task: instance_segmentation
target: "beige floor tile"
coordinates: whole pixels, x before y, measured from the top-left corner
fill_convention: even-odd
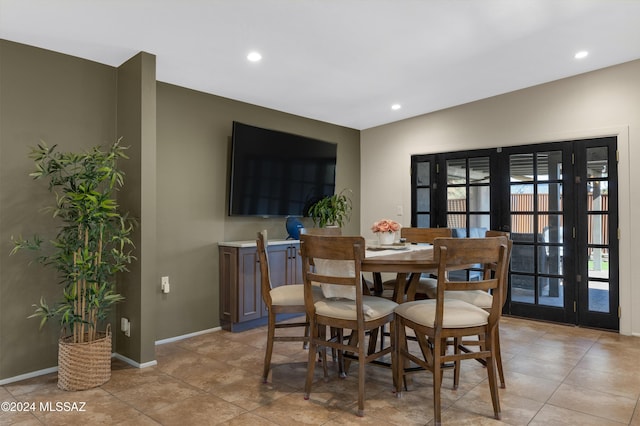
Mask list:
[[[596,369],[582,367],[580,363],[567,377],[564,382],[566,384],[591,390],[603,392],[631,399],[636,400],[640,397],[640,372],[636,369],[631,369],[624,371],[603,371]]]
[[[550,399],[548,403],[555,406],[580,412],[627,424],[630,422],[637,402],[637,400],[622,397],[602,392],[591,390],[566,384],[562,384]]]
[[[227,426],[245,426],[249,425],[252,426],[275,426],[278,424],[269,420],[249,412],[248,413],[244,413],[231,419],[224,422],[220,423],[220,425]]]
[[[545,405],[529,424],[531,426],[561,426],[572,425],[595,426],[619,426],[620,423],[595,416],[578,412],[571,410],[550,405]]]
[[[188,425],[209,425],[218,424],[232,419],[247,411],[240,407],[222,400],[211,394],[204,394],[182,400],[152,412],[146,414],[154,420],[164,425],[170,426],[173,425],[183,426]]]
[[[203,394],[203,391],[188,384],[176,378],[164,375],[166,376],[159,376],[155,381],[142,384],[120,392],[116,394],[117,398],[134,406],[139,410],[145,413],[157,410],[171,404],[194,396]]]
[[[501,421],[511,425],[526,425],[536,414],[544,404],[544,403],[508,392],[508,388],[499,391],[499,399],[501,410]],[[457,409],[483,415],[488,418],[494,418],[493,407],[488,385],[487,383],[482,383],[459,399],[453,406]]]
[[[326,398],[319,398],[320,394],[316,393],[312,394],[310,400],[305,400],[302,393],[295,393],[284,397],[277,400],[277,403],[266,404],[252,411],[252,413],[279,425],[287,426],[292,425],[321,425],[334,418],[343,411],[348,409],[348,407],[343,407],[337,408],[332,404],[326,404]]]
[[[575,366],[575,364],[566,361],[561,358],[549,361],[540,360],[539,358],[531,357],[526,354],[521,354],[503,363],[505,371],[511,371],[516,372],[534,377],[538,377],[544,379],[562,381],[568,376]]]
[[[505,374],[506,390],[501,391],[510,395],[515,395],[531,399],[542,403],[546,402],[557,389],[561,383],[559,380],[551,380],[532,376],[512,371],[507,371]]]

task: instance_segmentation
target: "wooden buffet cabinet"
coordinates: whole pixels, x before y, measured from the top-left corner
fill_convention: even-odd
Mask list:
[[[261,287],[261,277],[255,241],[219,242],[220,300],[220,321],[223,329],[233,331],[241,331],[267,323],[267,310],[262,300]],[[299,240],[273,240],[268,242],[268,254],[272,287],[283,285],[302,283],[302,266],[299,251]]]

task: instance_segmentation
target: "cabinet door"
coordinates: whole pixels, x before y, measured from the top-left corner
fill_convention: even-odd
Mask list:
[[[271,283],[272,288],[275,288],[279,286],[288,284],[290,283],[288,275],[290,256],[290,246],[286,245],[272,245],[268,247],[268,253]]]
[[[238,259],[238,267],[239,271],[238,278],[238,322],[260,318],[263,314],[263,304],[261,292],[259,264],[255,247],[251,248],[244,248],[239,250]]]

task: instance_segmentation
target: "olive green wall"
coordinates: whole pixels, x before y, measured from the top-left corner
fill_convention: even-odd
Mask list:
[[[162,339],[219,326],[218,285],[218,241],[252,240],[260,229],[268,229],[270,238],[283,238],[287,236],[283,218],[268,219],[231,217],[227,216],[227,198],[229,151],[233,121],[274,129],[338,143],[337,188],[349,188],[353,190],[354,211],[352,220],[344,229],[345,233],[358,234],[360,226],[359,190],[360,186],[359,160],[360,156],[358,131],[284,113],[159,82],[157,86],[157,124],[158,128],[157,179],[158,190],[157,219],[157,287],[159,291],[161,276],[170,276],[171,293],[157,295],[157,338]]]
[[[125,188],[117,198],[122,209],[138,219],[139,224],[132,238],[134,242],[136,261],[129,267],[129,272],[121,275],[118,282],[118,289],[127,299],[117,307],[117,319],[124,317],[129,320],[131,329],[130,336],[126,336],[119,329],[119,322],[116,321],[115,341],[117,353],[141,365],[155,361],[156,318],[155,294],[157,290],[156,281],[156,104],[156,56],[141,52],[118,67],[118,80],[117,84],[118,102],[117,126],[119,135],[129,148],[127,153],[129,160],[120,163],[126,175]]]
[[[154,362],[155,341],[218,327],[218,264],[217,243],[221,241],[254,239],[257,231],[267,228],[272,238],[285,238],[284,219],[230,218],[226,214],[229,145],[233,120],[321,139],[338,143],[337,188],[352,188],[354,205],[353,219],[345,228],[345,233],[358,233],[360,228],[360,151],[358,131],[190,90],[155,81],[155,56],[144,53],[138,54],[117,68],[0,39],[0,383],[51,369],[56,366],[59,328],[54,322],[38,332],[38,320],[26,318],[41,295],[53,301],[61,295],[55,274],[36,263],[29,265],[29,252],[9,257],[11,235],[32,235],[53,236],[56,221],[38,211],[53,199],[43,182],[31,180],[32,163],[27,157],[30,148],[43,139],[49,144],[59,144],[61,150],[78,150],[111,143],[121,135],[130,149],[131,160],[122,163],[127,174],[124,188],[118,198],[122,207],[141,219],[135,236],[137,261],[129,274],[119,280],[119,289],[128,297],[111,317],[117,353],[140,365],[148,365]],[[126,315],[132,322],[132,336],[126,338],[119,330],[119,318]],[[160,293],[160,277],[165,275],[171,278],[171,294]]]
[[[28,175],[33,169],[33,163],[27,157],[30,147],[36,146],[42,139],[49,145],[57,144],[62,151],[78,150],[111,143],[116,137],[116,70],[111,67],[69,56],[6,41],[0,40],[0,379],[52,367],[57,364],[57,339],[60,332],[58,324],[50,323],[40,332],[37,319],[26,319],[33,311],[32,304],[37,303],[42,295],[52,302],[59,300],[61,293],[55,273],[36,263],[29,265],[33,253],[23,252],[9,257],[11,235],[28,237],[37,232],[46,239],[55,235],[55,223],[48,215],[40,212],[40,208],[51,204],[56,199],[48,192],[45,181],[33,181]]]

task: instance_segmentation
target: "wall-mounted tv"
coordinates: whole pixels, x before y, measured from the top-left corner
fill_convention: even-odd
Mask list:
[[[337,144],[283,132],[253,126],[233,121],[230,175],[229,216],[257,216],[268,217],[291,216],[306,216],[309,207],[325,196],[334,194]]]

